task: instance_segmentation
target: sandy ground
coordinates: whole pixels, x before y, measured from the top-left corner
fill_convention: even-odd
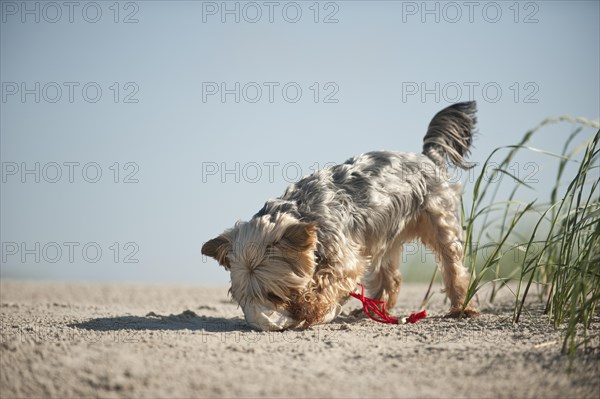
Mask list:
[[[509,321],[511,309],[508,296],[492,307],[481,305],[485,313],[476,320],[457,321],[441,318],[446,309],[442,294],[436,293],[428,307],[429,317],[413,325],[385,325],[343,314],[335,322],[307,330],[270,333],[252,331],[245,324],[241,310],[227,299],[226,288],[183,287],[179,286],[40,283],[5,281],[0,284],[0,398],[61,397],[459,397],[600,398],[600,344],[597,339],[575,360],[572,373],[567,373],[568,357],[560,355],[561,331],[547,326],[538,305],[532,304],[530,312],[519,325],[513,326]],[[424,285],[405,285],[393,314],[404,316],[417,309],[426,289]],[[600,319],[591,327],[596,335],[600,330]]]

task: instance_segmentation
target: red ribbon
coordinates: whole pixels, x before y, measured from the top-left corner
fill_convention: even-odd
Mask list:
[[[385,301],[370,299],[372,298],[365,297],[364,292],[364,285],[360,284],[361,289],[361,293],[350,292],[351,296],[361,301],[364,310],[368,317],[375,321],[382,323],[395,324],[401,324],[399,319],[387,315]],[[414,323],[426,317],[426,311],[424,310],[420,312],[411,314],[409,317],[402,319],[402,323]]]

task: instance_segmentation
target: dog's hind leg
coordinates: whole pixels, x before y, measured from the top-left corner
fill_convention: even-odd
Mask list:
[[[466,316],[475,316],[479,313],[469,304],[463,309],[469,282],[469,274],[462,264],[463,260],[462,228],[454,211],[439,207],[434,210],[427,210],[421,215],[418,234],[424,244],[434,251],[441,270],[445,291],[451,303],[449,317],[459,317],[462,313]]]

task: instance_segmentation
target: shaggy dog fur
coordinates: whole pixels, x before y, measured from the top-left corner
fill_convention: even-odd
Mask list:
[[[386,301],[387,309],[392,309],[397,299],[401,282],[399,266],[403,244],[412,240],[419,240],[435,252],[442,273],[445,290],[451,305],[449,316],[474,316],[478,312],[465,299],[469,276],[462,264],[463,254],[462,229],[458,213],[461,191],[460,185],[447,182],[447,160],[460,168],[469,168],[464,158],[468,155],[476,119],[476,102],[452,104],[435,115],[425,135],[422,154],[385,151],[370,152],[352,158],[342,164],[318,171],[289,186],[281,197],[267,201],[261,210],[247,222],[239,222],[231,229],[204,244],[202,253],[215,259],[231,273],[231,295],[246,311],[249,306],[260,306],[283,312],[295,320],[295,325],[305,327],[322,322],[332,309],[345,301],[361,280],[373,298]],[[264,330],[275,326],[262,326]]]

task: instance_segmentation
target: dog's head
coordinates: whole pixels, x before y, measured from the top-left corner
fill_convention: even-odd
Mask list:
[[[278,214],[273,218],[269,215],[257,217],[248,222],[239,222],[231,229],[204,244],[202,248],[202,253],[215,259],[231,274],[231,285],[230,292],[235,301],[242,307],[246,319],[253,327],[263,330],[275,330],[294,327],[304,320],[298,318],[297,313],[293,308],[298,303],[303,302],[301,297],[313,279],[316,264],[314,255],[317,243],[317,230],[315,225],[302,222],[286,214]]]

